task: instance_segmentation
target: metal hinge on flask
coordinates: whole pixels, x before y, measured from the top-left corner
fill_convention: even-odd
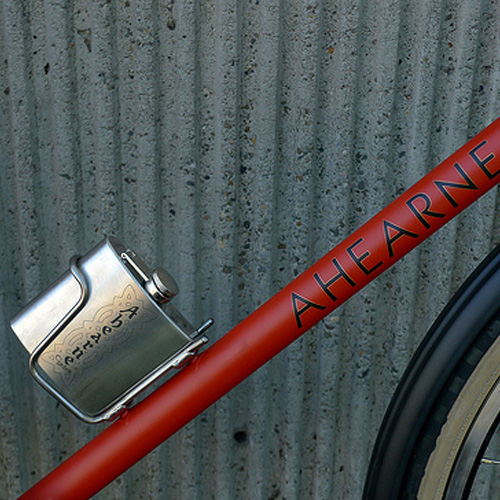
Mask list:
[[[133,398],[170,369],[184,365],[209,339],[202,334],[214,323],[210,319],[196,331],[169,301],[179,292],[175,280],[162,268],[150,269],[137,254],[120,243],[117,239],[111,237],[106,239],[85,255],[70,259],[70,269],[15,316],[11,322],[12,328],[30,354],[29,365],[34,378],[51,394],[81,419],[89,423],[95,423],[115,418],[124,410]]]

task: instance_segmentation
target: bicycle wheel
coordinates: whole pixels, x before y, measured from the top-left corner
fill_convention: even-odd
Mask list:
[[[500,407],[500,317],[497,317],[477,337],[462,361],[456,368],[442,392],[438,401],[431,412],[421,433],[403,482],[401,498],[415,498],[423,500],[438,499],[446,500],[471,498],[498,499],[500,495],[498,489],[494,489],[494,496],[486,496],[476,480],[476,494],[471,493],[487,446],[497,426]]]
[[[468,497],[484,452],[497,424],[500,402],[500,249],[498,246],[478,268],[455,295],[433,326],[415,354],[399,385],[388,409],[375,444],[364,490],[364,500],[460,499]],[[500,498],[496,491],[494,498]]]

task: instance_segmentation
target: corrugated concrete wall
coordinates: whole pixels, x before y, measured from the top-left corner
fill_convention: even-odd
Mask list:
[[[214,316],[213,340],[218,338],[286,283],[499,115],[500,4],[492,0],[230,0],[70,0],[2,0],[0,35],[0,322],[0,499],[12,499],[90,439],[100,429],[78,422],[32,381],[27,369],[27,354],[7,326],[10,317],[65,269],[72,254],[87,251],[106,234],[116,235],[153,263],[166,265],[182,286],[176,305],[195,323]],[[500,219],[493,192],[366,289],[97,496],[101,499],[359,499],[371,448],[386,405],[414,349],[452,292],[499,238]]]

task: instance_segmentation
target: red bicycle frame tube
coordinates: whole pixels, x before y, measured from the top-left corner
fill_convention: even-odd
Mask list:
[[[302,274],[200,355],[193,362],[118,420],[19,498],[26,500],[72,500],[87,499],[96,493],[203,411],[345,301],[500,181],[500,119],[498,119]]]

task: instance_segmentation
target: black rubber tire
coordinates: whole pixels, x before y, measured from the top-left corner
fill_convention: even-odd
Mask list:
[[[486,403],[494,404],[493,397],[499,398],[500,391],[500,315],[497,315],[476,338],[443,389],[438,400],[429,414],[425,425],[420,434],[402,485],[400,498],[405,499],[432,500],[467,499],[480,461],[493,432],[496,428],[500,409],[497,402],[490,409]],[[482,426],[480,438],[473,431],[478,425]]]

